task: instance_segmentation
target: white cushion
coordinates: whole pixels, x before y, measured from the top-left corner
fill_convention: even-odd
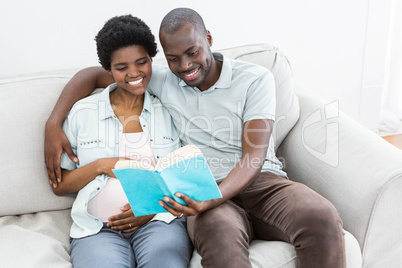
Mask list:
[[[247,45],[223,50],[219,51],[231,58],[258,64],[265,67],[271,71],[275,79],[276,93],[276,119],[274,127],[273,136],[275,144],[275,150],[278,148],[288,133],[296,123],[299,117],[299,102],[297,96],[295,95],[293,78],[291,68],[288,60],[284,54],[277,48],[271,45],[265,44],[257,44],[255,45]]]
[[[296,268],[296,253],[293,246],[289,243],[277,241],[269,241],[253,240],[250,245],[250,258],[253,268]],[[357,240],[350,233],[345,231],[345,236],[346,258],[348,268],[361,268],[362,264],[361,251]],[[189,268],[201,268],[201,256],[194,250],[190,263]]]
[[[0,267],[15,267],[34,268],[38,267],[59,268],[71,268],[72,266],[69,254],[70,250],[69,236],[69,232],[72,221],[70,215],[70,210],[48,212],[44,212],[32,214],[27,214],[19,216],[8,216],[0,217],[0,248],[1,256]]]
[[[59,197],[54,194],[49,183],[45,164],[44,149],[44,136],[45,124],[64,86],[72,76],[63,71],[64,75],[38,75],[12,78],[0,80],[0,123],[2,131],[0,142],[0,160],[2,171],[0,178],[0,216],[21,214],[41,211],[71,208],[74,197],[70,196]]]

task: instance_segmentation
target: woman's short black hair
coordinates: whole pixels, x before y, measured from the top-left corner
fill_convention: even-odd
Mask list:
[[[133,45],[140,45],[144,47],[150,57],[154,57],[157,53],[157,46],[154,35],[152,33],[149,27],[140,19],[131,15],[115,16],[108,20],[103,27],[98,33],[95,39],[97,47],[97,51],[99,62],[105,70],[110,70],[111,66],[111,56],[113,52],[121,48],[124,48]]]

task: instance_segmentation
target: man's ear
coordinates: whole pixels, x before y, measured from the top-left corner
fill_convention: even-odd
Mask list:
[[[207,41],[208,43],[210,47],[211,47],[213,43],[213,39],[211,34],[209,30],[208,29],[206,35]]]

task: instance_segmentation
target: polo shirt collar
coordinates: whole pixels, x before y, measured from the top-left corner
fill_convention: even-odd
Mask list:
[[[223,62],[220,76],[217,82],[206,91],[211,91],[216,89],[217,88],[230,88],[232,79],[232,68],[230,60],[225,56],[222,54],[218,52],[214,52],[213,55],[214,59]],[[184,80],[180,80],[179,85],[183,87],[188,87]]]
[[[99,92],[100,96],[99,100],[101,103],[101,101],[108,104],[106,109],[104,113],[100,115],[99,120],[103,120],[108,118],[110,117],[114,117],[115,115],[111,105],[110,98],[110,93],[116,89],[117,89],[117,84],[115,83],[110,85],[104,90],[100,93]],[[152,103],[150,94],[147,89],[144,94],[145,94],[144,99],[143,109],[142,113],[145,111],[151,113],[152,109]]]

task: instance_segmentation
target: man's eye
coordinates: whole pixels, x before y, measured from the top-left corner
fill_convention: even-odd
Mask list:
[[[122,71],[126,69],[126,67],[122,67],[120,68],[116,68],[117,71]]]
[[[141,61],[143,62],[138,62],[138,65],[142,65],[146,64],[147,61]]]
[[[177,61],[177,58],[169,58],[168,61],[173,62]]]
[[[193,56],[198,54],[198,50],[191,52],[190,54]]]

